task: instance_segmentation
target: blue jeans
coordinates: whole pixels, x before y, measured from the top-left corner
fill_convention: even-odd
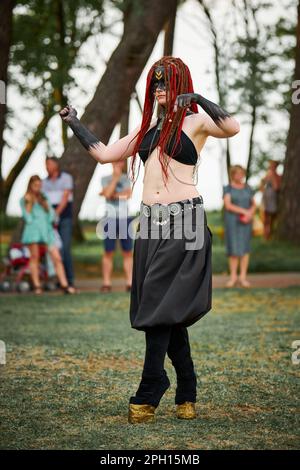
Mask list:
[[[59,220],[58,230],[59,234],[62,240],[61,254],[68,282],[68,284],[73,286],[74,282],[74,275],[72,257],[71,253],[72,231],[73,222],[71,217],[66,217]]]

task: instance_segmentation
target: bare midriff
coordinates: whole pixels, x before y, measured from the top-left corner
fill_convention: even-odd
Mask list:
[[[186,199],[190,199],[199,196],[199,192],[194,184],[193,175],[194,165],[190,165],[184,164],[173,159],[168,163],[172,171],[168,170],[168,179],[166,183],[164,182],[161,165],[159,161],[159,147],[156,147],[152,152],[146,161],[144,168],[144,174],[142,200],[145,204],[152,205],[156,203],[167,204]],[[200,136],[197,139],[193,138],[198,154],[203,146],[206,139]],[[183,131],[191,135],[191,128]],[[180,180],[179,182],[176,178]]]

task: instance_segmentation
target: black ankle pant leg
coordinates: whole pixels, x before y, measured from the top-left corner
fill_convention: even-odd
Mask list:
[[[168,347],[167,353],[176,371],[177,377],[185,377],[194,375],[194,365],[192,359],[188,333],[187,328],[179,325],[175,325],[172,329],[170,340]]]
[[[143,371],[143,375],[150,376],[161,376],[164,372],[164,363],[168,348],[170,340],[172,330],[172,326],[163,326],[157,327],[147,328],[145,332],[146,348],[145,353],[145,357]]]
[[[135,396],[130,398],[130,403],[141,404],[151,404],[155,406],[158,406],[160,399],[170,385],[164,366],[165,356],[166,356],[171,334],[171,327],[164,326],[164,327],[150,327],[145,330],[146,347],[144,364],[141,381]]]
[[[187,328],[179,325],[175,325],[172,330],[167,353],[175,369],[177,377],[177,386],[175,399],[175,403],[178,404],[188,401],[196,402],[197,388],[197,379],[191,354],[189,339]]]

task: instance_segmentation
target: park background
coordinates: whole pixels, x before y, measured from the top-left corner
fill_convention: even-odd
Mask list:
[[[7,106],[0,105],[1,203],[1,257],[5,253],[20,221],[19,199],[24,193],[28,179],[34,172],[46,177],[44,164],[47,153],[61,157],[62,167],[74,176],[76,185],[73,253],[77,279],[83,280],[81,297],[67,298],[51,293],[37,299],[29,295],[1,294],[0,338],[7,344],[7,365],[0,368],[4,405],[1,410],[4,426],[2,448],[185,448],[297,448],[299,442],[296,413],[298,368],[291,360],[292,344],[299,336],[299,282],[300,262],[299,169],[300,147],[299,134],[300,114],[296,90],[300,78],[299,5],[297,1],[213,0],[157,1],[120,0],[116,1],[84,0],[69,2],[58,0],[5,1],[0,2],[1,42],[0,78],[7,86]],[[191,430],[189,424],[178,425],[172,416],[172,390],[168,391],[160,419],[150,433],[146,427],[136,430],[126,424],[127,399],[138,380],[143,358],[143,337],[130,329],[128,316],[129,296],[124,292],[115,291],[103,297],[90,286],[100,285],[100,266],[103,244],[96,235],[96,223],[103,214],[104,200],[98,196],[101,176],[111,173],[111,164],[96,166],[56,113],[68,102],[78,109],[81,120],[106,142],[112,142],[136,126],[140,118],[147,68],[164,53],[181,57],[191,69],[195,90],[233,113],[241,123],[241,132],[229,141],[210,140],[201,154],[198,189],[204,200],[209,225],[214,235],[213,266],[216,287],[212,312],[191,329],[191,342],[200,376],[199,392],[202,418]],[[227,183],[229,164],[241,164],[247,168],[247,181],[256,190],[269,158],[279,160],[283,180],[278,221],[272,240],[264,241],[258,230],[252,241],[250,272],[259,276],[254,289],[226,291],[217,281],[216,275],[228,273],[223,234],[222,186]],[[143,173],[143,165],[130,205],[131,214],[136,214],[140,204]],[[116,278],[122,277],[122,260],[118,252],[114,260]],[[261,196],[258,192],[255,199],[260,203]]]

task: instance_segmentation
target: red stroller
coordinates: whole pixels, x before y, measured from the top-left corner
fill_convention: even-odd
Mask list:
[[[3,260],[5,267],[4,271],[0,275],[0,291],[5,292],[10,292],[16,290],[19,292],[28,292],[31,288],[31,282],[25,279],[30,275],[29,263],[30,261],[30,253],[29,248],[21,243],[13,243],[9,246],[7,255]],[[39,244],[40,256],[40,279],[46,283],[48,282],[47,262],[46,261],[47,246],[43,244]],[[52,290],[52,286],[48,285],[48,290]]]

